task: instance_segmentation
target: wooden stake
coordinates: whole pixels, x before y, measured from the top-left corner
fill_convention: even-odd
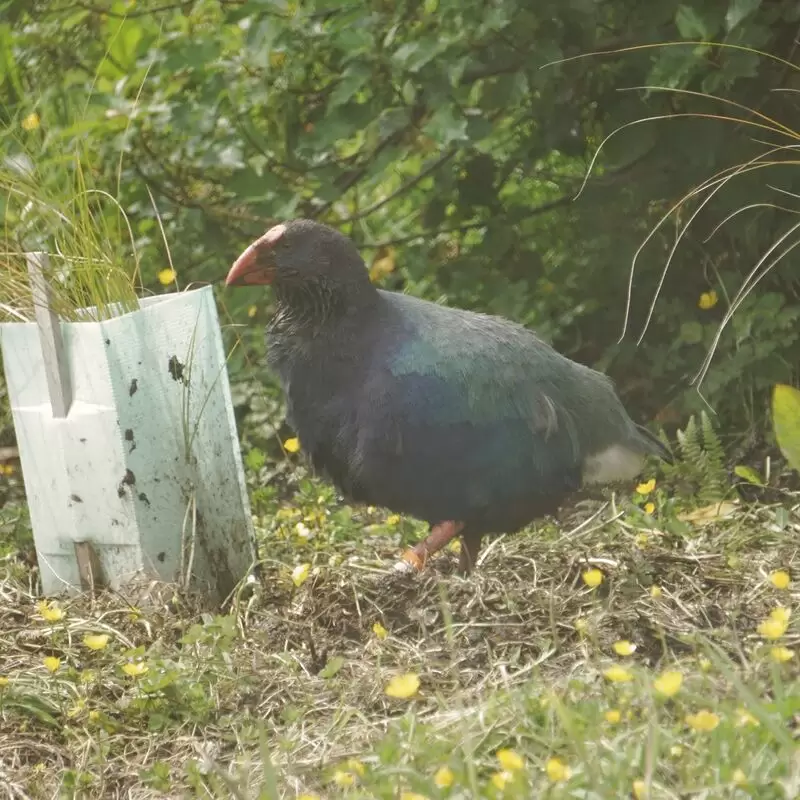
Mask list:
[[[39,332],[45,370],[53,417],[65,418],[68,414],[72,401],[72,389],[59,319],[52,307],[52,291],[45,274],[49,266],[49,256],[43,252],[32,252],[26,254],[27,263],[36,319]]]
[[[102,570],[101,562],[91,542],[74,542],[74,547],[82,589],[94,594],[100,589],[105,587],[106,583]]]

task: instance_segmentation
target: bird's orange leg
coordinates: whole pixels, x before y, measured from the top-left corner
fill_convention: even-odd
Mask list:
[[[425,539],[406,551],[403,556],[403,561],[420,571],[423,569],[429,557],[443,548],[464,529],[463,523],[452,521],[445,521],[432,526],[429,534]]]

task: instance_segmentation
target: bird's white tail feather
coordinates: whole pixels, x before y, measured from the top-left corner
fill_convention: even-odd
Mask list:
[[[639,475],[644,465],[645,457],[641,452],[635,452],[620,444],[615,444],[605,449],[584,459],[582,480],[584,484],[601,484],[632,480]]]

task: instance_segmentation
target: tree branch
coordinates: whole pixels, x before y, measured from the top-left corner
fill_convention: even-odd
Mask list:
[[[491,224],[489,220],[475,220],[449,227],[441,228],[434,231],[423,231],[413,234],[393,238],[374,243],[366,243],[359,246],[364,249],[377,249],[406,243],[418,239],[432,238],[444,234],[462,232],[487,226]],[[540,214],[544,214],[573,202],[575,198],[573,194],[569,194],[534,208],[529,208],[505,220],[505,226],[513,225],[516,221],[521,221]]]
[[[451,147],[427,165],[423,167],[421,171],[383,199],[374,203],[361,211],[341,221],[343,224],[360,220],[368,216],[386,205],[398,197],[404,194],[456,155],[458,151],[456,147]]]
[[[354,170],[350,175],[345,177],[340,188],[342,194],[344,194],[362,180],[367,173],[376,156],[378,155],[387,147],[401,139],[413,125],[413,123],[409,123],[394,133],[382,140],[378,144],[362,166]],[[332,199],[321,207],[310,212],[309,216],[316,218],[325,214],[336,201]]]

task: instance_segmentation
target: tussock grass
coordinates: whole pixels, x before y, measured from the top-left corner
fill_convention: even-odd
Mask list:
[[[733,296],[729,297],[723,282],[719,283],[728,305],[701,364],[690,381],[699,390],[708,373],[726,328],[760,283],[800,246],[800,224],[795,193],[770,182],[770,176],[777,172],[777,178],[797,168],[800,133],[792,118],[792,107],[788,105],[783,111],[786,119],[763,112],[764,98],[757,105],[749,106],[720,94],[675,86],[644,85],[626,87],[624,91],[637,92],[644,96],[667,92],[677,101],[698,104],[689,110],[649,115],[624,123],[603,138],[589,164],[579,194],[583,191],[606,145],[621,132],[645,124],[689,119],[723,123],[748,134],[752,143],[760,150],[748,160],[720,168],[716,173],[705,176],[673,203],[651,228],[635,252],[630,266],[625,314],[619,341],[623,340],[630,328],[635,277],[640,258],[651,241],[669,226],[674,226],[673,241],[663,266],[636,344],[641,344],[652,322],[657,303],[676,253],[699,217],[712,202],[744,177],[755,175],[763,179],[763,186],[773,194],[769,199],[746,202],[726,215],[703,239],[705,244],[731,224],[742,225],[742,218],[768,210],[778,212],[787,218],[782,230],[750,269]],[[797,64],[770,53],[755,48],[726,42],[704,41],[672,41],[630,46],[602,52],[580,54],[545,65],[563,64],[580,59],[671,48],[690,49],[698,56],[704,53],[744,53],[779,68],[782,82],[770,90],[770,94],[788,97],[795,91],[791,82],[800,70]]]
[[[45,621],[28,587],[27,570],[8,557],[0,590],[0,649],[6,683],[0,695],[0,763],[8,797],[214,797],[400,797],[571,797],[795,797],[800,776],[795,730],[800,704],[796,655],[780,664],[769,655],[774,645],[793,649],[799,639],[794,619],[776,643],[757,635],[757,625],[777,606],[791,607],[798,597],[797,585],[779,591],[768,578],[775,569],[797,571],[800,495],[785,495],[781,506],[749,506],[678,536],[640,525],[641,517],[586,501],[556,525],[543,525],[535,532],[495,540],[473,578],[454,576],[455,558],[447,552],[421,577],[396,576],[390,568],[400,546],[396,533],[363,533],[365,519],[355,512],[351,537],[325,535],[325,522],[315,523],[313,546],[269,533],[262,574],[253,592],[243,591],[225,615],[206,616],[161,586],[146,599],[111,596],[65,601],[63,620]],[[392,699],[383,692],[393,675],[417,674],[420,690],[409,699]],[[653,690],[653,680],[666,669],[682,673],[681,689],[670,699]],[[522,759],[523,770],[502,770],[495,753],[508,747]],[[290,577],[298,558],[309,558],[313,569],[299,588]],[[110,633],[108,647],[93,652],[82,643],[86,633]],[[581,577],[588,565],[601,569],[605,580],[594,590]],[[604,674],[613,665],[622,666],[631,679],[613,683]],[[637,645],[632,656],[618,656],[612,646],[621,639]],[[139,676],[126,675],[122,666],[141,660],[148,670]],[[61,659],[53,674],[43,663],[47,655]]]
[[[0,317],[11,321],[30,320],[34,314],[25,254],[32,251],[46,252],[50,262],[49,281],[53,310],[64,320],[77,320],[79,309],[93,308],[92,319],[102,319],[139,308],[136,287],[140,281],[138,258],[132,232],[125,213],[113,195],[93,182],[89,155],[79,150],[54,162],[51,143],[35,148],[14,147],[6,140],[4,149],[18,151],[0,164],[0,191],[2,195],[3,240],[0,246]]]

